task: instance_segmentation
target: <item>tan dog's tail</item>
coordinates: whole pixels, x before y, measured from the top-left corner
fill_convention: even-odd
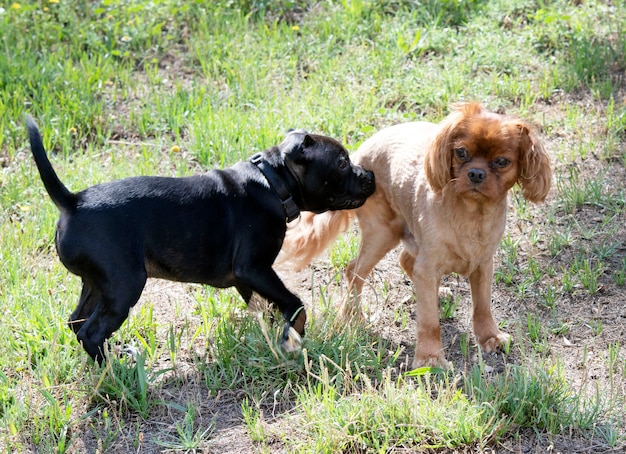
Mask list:
[[[299,220],[295,222],[293,226],[288,228],[280,253],[274,264],[279,267],[300,270],[307,266],[316,257],[322,254],[325,250],[337,237],[341,233],[349,227],[354,214],[352,210],[342,210],[338,211],[330,211],[320,214],[316,214],[309,212],[303,212]]]

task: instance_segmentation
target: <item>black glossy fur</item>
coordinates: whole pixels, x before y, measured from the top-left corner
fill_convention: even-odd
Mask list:
[[[67,269],[82,278],[83,288],[78,305],[70,317],[69,324],[90,356],[101,362],[104,357],[104,343],[122,324],[128,316],[130,308],[138,301],[148,277],[206,284],[221,288],[234,286],[248,303],[254,291],[276,305],[282,313],[286,322],[282,347],[293,350],[299,346],[299,339],[290,339],[295,328],[297,338],[303,335],[306,316],[301,300],[287,289],[271,267],[283,243],[286,227],[286,215],[281,200],[257,166],[246,160],[223,170],[213,170],[203,175],[180,178],[152,177],[133,177],[93,186],[77,193],[70,192],[58,178],[48,159],[36,124],[29,118],[27,124],[32,152],[46,190],[61,213],[57,226],[56,245],[60,259]],[[263,152],[264,161],[284,183],[300,210],[317,212],[360,207],[374,191],[374,174],[350,163],[347,151],[340,143],[328,137],[293,130],[282,143]]]

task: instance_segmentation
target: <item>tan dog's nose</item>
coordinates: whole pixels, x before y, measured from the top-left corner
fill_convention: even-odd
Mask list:
[[[479,184],[483,182],[486,178],[486,173],[483,169],[473,168],[468,171],[467,175],[470,181],[475,184]]]

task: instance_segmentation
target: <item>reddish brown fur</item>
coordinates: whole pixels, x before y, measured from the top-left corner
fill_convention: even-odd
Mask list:
[[[508,192],[517,182],[521,187],[524,197],[533,202],[543,202],[551,186],[551,173],[549,157],[532,129],[521,120],[487,111],[479,103],[457,104],[452,113],[439,124],[421,122],[400,124],[380,131],[361,145],[353,160],[365,168],[375,172],[377,190],[363,206],[352,212],[338,211],[303,218],[295,228],[287,231],[282,260],[301,267],[322,251],[347,226],[352,215],[356,213],[362,234],[361,247],[357,258],[349,264],[346,273],[350,286],[360,293],[366,277],[385,254],[402,242],[404,248],[400,256],[401,267],[410,277],[416,289],[417,339],[413,368],[425,365],[447,365],[440,335],[438,311],[438,286],[443,275],[453,272],[469,276],[473,305],[473,327],[478,342],[485,352],[495,351],[511,338],[499,329],[491,313],[490,305],[494,255],[504,231]],[[468,175],[483,174],[483,180],[473,183]],[[461,159],[457,153],[460,148],[466,149],[467,156]]]

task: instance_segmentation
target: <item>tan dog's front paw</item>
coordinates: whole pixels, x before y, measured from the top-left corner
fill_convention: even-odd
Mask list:
[[[445,358],[444,353],[436,354],[422,356],[424,355],[416,355],[412,363],[412,370],[424,367],[436,367],[448,370],[450,368],[450,364]]]
[[[341,319],[347,323],[351,321],[362,323],[366,321],[366,318],[361,308],[360,304],[353,303],[349,302],[342,305],[339,310],[338,314]]]
[[[485,353],[489,353],[494,352],[501,350],[506,350],[511,340],[511,336],[504,332],[499,332],[496,336],[488,338],[486,341],[480,343],[482,351]]]

